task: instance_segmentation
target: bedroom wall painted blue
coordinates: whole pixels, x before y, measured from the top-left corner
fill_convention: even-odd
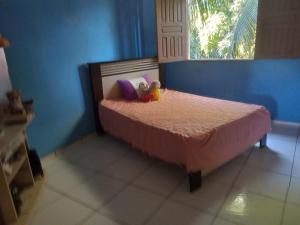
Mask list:
[[[269,109],[272,114],[273,119],[294,122],[300,122],[300,59],[294,60],[266,60],[244,61],[192,61],[172,63],[166,65],[166,82],[168,88],[174,89],[196,94],[224,99],[233,100],[264,105]]]
[[[118,0],[117,9],[118,10],[119,30],[120,48],[121,58],[151,57],[155,56],[157,55],[156,44],[156,32],[155,5],[155,1],[151,0],[130,0],[126,1],[122,0]]]
[[[150,57],[157,56],[157,41],[156,22],[156,18],[155,1],[153,0],[142,0],[142,8],[140,16],[142,21],[142,26],[141,30],[142,34],[142,51],[143,57]]]
[[[0,31],[10,39],[12,46],[5,50],[12,82],[14,87],[21,90],[25,98],[33,97],[35,101],[36,117],[28,132],[30,145],[38,149],[40,155],[45,155],[63,145],[95,130],[94,118],[92,108],[92,98],[89,78],[86,63],[90,62],[120,59],[121,55],[119,44],[119,17],[116,4],[117,0],[68,0],[64,1],[58,0],[29,0],[25,1],[15,0],[1,2],[0,9]]]

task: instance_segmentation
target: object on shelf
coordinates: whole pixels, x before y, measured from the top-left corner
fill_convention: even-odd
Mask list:
[[[9,163],[9,162],[15,153],[15,150],[14,149],[11,149],[7,150],[3,156],[2,158],[1,156],[1,162],[4,163]]]
[[[32,149],[28,152],[28,155],[32,171],[33,176],[35,177],[39,175],[43,177],[44,177],[44,174],[41,162],[36,150]]]
[[[8,39],[4,38],[0,33],[0,48],[6,48],[10,46],[10,41],[9,43]]]
[[[21,94],[18,90],[14,90],[7,93],[7,98],[9,102],[9,103],[7,107],[3,107],[4,115],[4,124],[7,125],[13,125],[20,124],[28,122],[28,116],[29,114],[33,114],[33,105],[34,101],[31,99],[27,101],[22,101]]]
[[[19,160],[22,159],[23,155],[24,155],[23,151],[19,149],[19,150],[16,151],[12,149],[9,150],[5,152],[6,153],[1,155],[1,159],[0,159],[2,164],[4,165],[5,164],[11,164],[11,163]]]
[[[21,159],[22,159],[22,158],[24,154],[22,150],[20,149],[15,152],[14,153],[10,158],[8,161],[10,163],[15,162],[13,161],[17,161]]]
[[[22,102],[25,110],[27,114],[29,113],[33,113],[33,106],[34,100],[32,99],[25,101]]]
[[[22,201],[20,195],[21,197],[21,188],[16,185],[11,185],[11,193],[15,207],[17,214],[20,215],[21,213]]]
[[[4,106],[2,105],[0,105],[0,139],[3,135],[4,137],[4,114],[5,116],[4,111]]]
[[[8,115],[5,117],[4,124],[8,126],[13,125],[26,123],[28,119],[26,114],[22,115],[24,114],[19,115],[15,114],[17,115]]]
[[[26,113],[25,109],[23,105],[20,91],[16,90],[11,90],[13,91],[7,92],[7,98],[9,102],[9,108],[10,114],[16,115],[25,115]]]
[[[2,166],[3,170],[4,171],[6,175],[10,176],[12,174],[13,170],[12,166],[8,163],[4,163]]]

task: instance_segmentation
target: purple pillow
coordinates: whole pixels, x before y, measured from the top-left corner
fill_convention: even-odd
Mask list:
[[[128,80],[118,80],[117,82],[122,94],[124,98],[130,101],[135,100],[139,98],[138,95],[137,91],[138,87],[138,83],[141,82],[145,81],[148,83],[149,87],[153,81],[151,77],[147,74],[142,77]]]
[[[145,79],[149,86],[151,85],[153,81],[151,77],[147,74],[146,74],[142,77]]]
[[[121,92],[124,98],[130,101],[138,99],[138,95],[137,95],[136,91],[132,85],[129,81],[130,80],[119,80],[117,81],[119,88],[120,86]]]

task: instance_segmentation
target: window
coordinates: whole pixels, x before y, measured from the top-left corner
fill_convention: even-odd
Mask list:
[[[190,0],[189,5],[189,26],[190,32],[189,36],[190,40],[190,59],[253,59],[255,54],[256,27],[257,21],[257,16],[258,0]]]
[[[158,53],[160,62],[167,62],[179,60],[196,59],[253,59],[255,54],[255,47],[257,16],[258,0],[156,0],[157,14]]]

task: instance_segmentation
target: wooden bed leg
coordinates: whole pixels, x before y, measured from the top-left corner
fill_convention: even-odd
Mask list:
[[[200,188],[201,188],[202,184],[202,172],[200,171],[198,172],[193,172],[188,174],[189,178],[189,188],[191,193],[195,191]]]
[[[261,139],[260,140],[260,146],[258,147],[262,148],[267,147],[267,135],[266,135]]]

